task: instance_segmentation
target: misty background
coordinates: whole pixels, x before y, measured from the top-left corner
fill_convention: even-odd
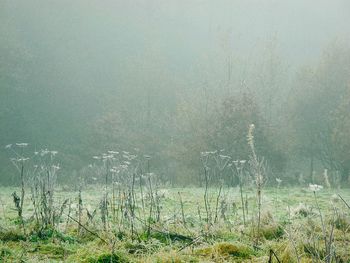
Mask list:
[[[31,156],[35,150],[46,148],[57,150],[61,168],[60,182],[73,182],[77,176],[84,176],[94,156],[110,150],[138,152],[152,156],[151,167],[166,182],[182,185],[195,184],[200,173],[200,151],[220,150],[235,159],[249,159],[246,139],[249,123],[255,123],[257,150],[266,160],[270,168],[270,178],[278,177],[293,183],[301,172],[307,177],[327,169],[332,172],[340,172],[344,181],[348,180],[350,159],[350,2],[345,0],[329,1],[280,1],[236,0],[224,1],[194,0],[162,1],[158,0],[140,1],[90,1],[86,0],[68,1],[20,1],[0,0],[0,146],[0,182],[6,185],[15,183],[17,178],[4,145],[19,142],[28,142],[27,156]]]

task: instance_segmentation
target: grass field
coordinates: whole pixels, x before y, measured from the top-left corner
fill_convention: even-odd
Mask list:
[[[0,262],[270,262],[335,262],[350,262],[350,210],[339,196],[350,203],[350,189],[323,189],[314,193],[306,188],[267,188],[263,190],[262,199],[261,227],[257,229],[257,212],[255,192],[251,189],[244,189],[245,215],[246,224],[244,224],[239,188],[212,188],[208,190],[208,205],[204,201],[205,190],[201,188],[155,189],[155,199],[145,191],[142,196],[138,191],[134,199],[134,214],[130,215],[127,208],[126,198],[121,191],[109,194],[107,221],[103,223],[101,200],[103,196],[103,187],[91,186],[82,189],[80,199],[78,191],[57,189],[54,194],[53,206],[57,212],[63,210],[55,224],[47,227],[41,227],[36,223],[34,206],[30,197],[30,189],[26,189],[23,214],[24,222],[19,220],[11,194],[15,191],[20,192],[19,188],[0,187]],[[66,205],[62,206],[66,199]]]

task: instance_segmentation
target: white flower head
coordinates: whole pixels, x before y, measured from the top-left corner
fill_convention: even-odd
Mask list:
[[[42,149],[40,155],[43,156],[47,155],[49,152],[47,149]]]
[[[5,149],[10,149],[12,146],[12,144],[9,144],[5,146]]]
[[[55,165],[52,165],[52,168],[55,170],[59,170],[60,168],[59,164]]]
[[[103,154],[102,159],[107,160],[113,159],[114,156],[111,154]]]
[[[324,188],[323,187],[322,185],[313,184],[309,184],[309,190],[315,192],[320,190]]]
[[[279,184],[283,181],[279,178],[276,178],[276,182]]]
[[[16,146],[20,147],[24,147],[23,148],[28,146],[28,143],[16,143]]]
[[[201,155],[202,157],[206,157],[210,154],[207,152],[201,152]]]

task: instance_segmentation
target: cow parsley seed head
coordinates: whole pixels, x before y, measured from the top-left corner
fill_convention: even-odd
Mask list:
[[[116,154],[116,155],[120,153],[116,151],[109,150],[108,153],[114,155],[112,154]]]
[[[313,184],[309,184],[309,190],[315,192],[319,191],[323,189],[323,186],[321,185]]]
[[[61,169],[60,168],[59,164],[55,165],[52,165],[52,168],[57,171],[57,170]]]
[[[28,143],[16,143],[16,146],[21,147],[23,148],[28,146]]]

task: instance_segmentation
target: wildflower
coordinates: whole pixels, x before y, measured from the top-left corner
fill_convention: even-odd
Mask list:
[[[283,181],[279,178],[276,178],[276,182],[279,184]]]
[[[47,149],[42,150],[44,149],[42,149],[40,155],[43,156],[47,155],[49,152]]]
[[[246,160],[240,160],[240,162],[242,165],[246,163]]]
[[[323,186],[315,184],[309,184],[309,190],[315,192],[320,190],[323,189]]]
[[[98,156],[94,156],[91,158],[98,160],[102,159]]]
[[[36,151],[35,150],[34,155],[38,155],[39,153],[40,152]]]
[[[110,150],[107,152],[110,154],[119,154],[119,152]]]
[[[24,147],[23,148],[28,146],[28,143],[16,143],[16,146],[20,147]]]
[[[56,151],[51,151],[51,155],[54,156],[59,152]]]
[[[112,159],[114,156],[110,154],[103,154],[102,159]]]
[[[133,160],[133,159],[137,158],[137,155],[130,155],[129,158],[129,160]]]
[[[59,170],[60,168],[59,164],[57,165],[52,165],[52,168],[55,170]]]
[[[121,167],[121,168],[126,170],[128,167],[128,165],[124,164],[123,164],[119,166]]]
[[[209,152],[201,152],[201,156],[203,157],[207,157],[209,154]]]
[[[9,144],[5,146],[5,149],[10,149],[12,146],[12,144]]]

